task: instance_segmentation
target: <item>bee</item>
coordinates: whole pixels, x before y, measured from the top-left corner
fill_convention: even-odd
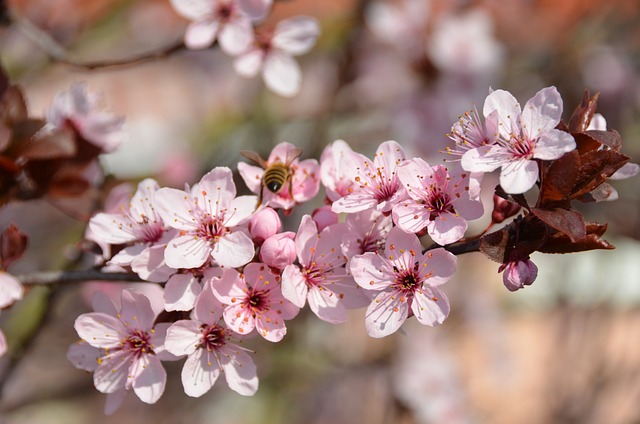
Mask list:
[[[295,148],[288,152],[284,163],[280,162],[275,162],[270,165],[259,155],[252,151],[243,150],[239,153],[249,160],[251,160],[264,169],[260,184],[260,190],[256,209],[260,207],[263,197],[263,192],[265,187],[271,192],[275,194],[281,192],[284,187],[288,185],[288,190],[290,197],[293,197],[292,193],[292,189],[294,170],[291,166],[292,162],[301,156],[303,149]]]

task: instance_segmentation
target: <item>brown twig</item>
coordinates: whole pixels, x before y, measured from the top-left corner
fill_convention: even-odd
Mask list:
[[[145,282],[137,274],[131,273],[125,273],[103,272],[99,270],[76,270],[72,271],[56,271],[40,272],[18,275],[15,277],[24,285],[41,285],[45,286],[76,283],[90,281],[130,282]]]

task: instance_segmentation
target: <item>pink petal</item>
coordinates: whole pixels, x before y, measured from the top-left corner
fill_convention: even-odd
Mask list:
[[[427,283],[431,286],[437,286],[443,284],[449,280],[457,270],[457,257],[443,248],[431,249],[421,258],[417,258],[417,260],[425,265],[421,267],[420,272],[423,277],[427,276]]]
[[[300,203],[305,202],[315,197],[319,190],[320,183],[319,172],[320,170],[318,162],[314,159],[306,159],[295,165],[295,172],[293,178],[292,187],[293,197],[296,202]]]
[[[164,348],[170,353],[177,356],[191,355],[197,350],[202,338],[202,333],[200,329],[200,323],[192,320],[181,320],[175,322],[168,328],[164,344]]]
[[[215,296],[212,288],[213,284],[207,281],[203,290],[198,297],[193,312],[193,317],[201,322],[211,325],[217,323],[221,318],[224,307]]]
[[[536,161],[523,159],[524,160],[515,160],[503,166],[500,176],[500,184],[507,193],[514,194],[524,193],[534,186],[538,178],[538,165]]]
[[[191,273],[187,273],[185,274],[175,274],[169,278],[165,286],[164,293],[165,309],[168,311],[188,311],[193,309],[197,297],[202,290],[197,278]]]
[[[313,18],[304,16],[299,16],[280,21],[276,27],[272,41],[272,45],[291,55],[300,55],[309,52],[315,44],[320,32],[320,27],[317,20]]]
[[[156,324],[150,332],[149,342],[153,346],[153,350],[156,358],[162,361],[175,361],[180,359],[180,357],[173,354],[168,351],[165,346],[166,342],[167,333],[172,323],[163,322]]]
[[[95,371],[93,376],[95,388],[102,393],[113,393],[120,390],[124,390],[126,386],[129,373],[130,357],[127,351],[117,351],[102,358],[102,361]]]
[[[195,221],[193,212],[194,204],[190,194],[180,190],[169,188],[162,188],[154,195],[154,202],[160,215],[165,223],[170,226],[179,230],[197,230],[200,223]]]
[[[225,215],[225,225],[228,227],[232,227],[245,224],[247,225],[253,214],[256,209],[257,203],[257,196],[239,196],[231,201],[229,208]]]
[[[241,395],[248,396],[254,395],[258,388],[258,381],[256,367],[250,355],[243,351],[234,349],[231,345],[220,348],[220,362],[224,371],[225,377],[229,388]]]
[[[193,397],[199,397],[208,392],[215,383],[219,376],[221,370],[213,352],[210,352],[203,348],[199,348],[189,356],[185,362],[181,373],[181,377],[184,390],[187,395]]]
[[[538,159],[547,160],[554,160],[559,158],[566,153],[576,149],[576,144],[574,138],[569,134],[563,131],[552,129],[543,133],[537,141],[534,152],[533,157]]]
[[[399,228],[393,227],[389,233],[385,246],[385,257],[389,259],[394,259],[398,257],[402,254],[402,251],[409,251],[413,250],[416,254],[422,251],[422,246],[417,236],[403,231]]]
[[[310,308],[321,320],[334,324],[338,324],[346,321],[346,311],[338,296],[333,292],[317,286],[312,286],[309,290],[309,294],[308,299]]]
[[[294,265],[288,265],[283,271],[281,287],[283,296],[297,307],[302,308],[306,303],[308,289],[305,278],[298,267]]]
[[[268,311],[264,311],[261,315],[257,316],[255,324],[258,332],[265,339],[272,342],[277,342],[281,341],[287,332],[284,320],[275,310],[270,310]]]
[[[243,17],[238,17],[227,22],[220,30],[218,37],[218,41],[222,50],[233,57],[246,51],[252,43],[254,39],[254,31],[250,19]]]
[[[24,291],[23,287],[19,280],[18,280],[10,274],[6,272],[0,271],[0,309],[7,307],[15,302],[23,298]]]
[[[155,245],[145,249],[131,261],[131,269],[140,276],[139,277],[147,281],[156,282],[166,282],[170,276],[172,276],[177,270],[166,265],[164,257],[166,245]]]
[[[507,140],[510,139],[510,134],[521,134],[517,123],[521,113],[521,109],[519,103],[513,95],[507,91],[503,90],[495,90],[486,97],[482,113],[486,119],[493,111],[497,111],[498,119],[500,123],[498,127],[500,136]]]
[[[559,92],[554,86],[541,89],[538,93],[526,103],[522,113],[520,121],[523,129],[523,133],[530,139],[535,139],[542,133],[554,129],[561,119],[563,108],[563,102]]]
[[[131,228],[131,222],[129,218],[124,215],[116,214],[98,213],[91,218],[89,224],[89,228],[95,238],[110,244],[121,244],[136,240],[138,236]]]
[[[166,380],[166,372],[159,359],[151,355],[143,355],[132,363],[130,370],[133,380],[132,386],[135,393],[139,399],[146,403],[151,404],[156,403],[163,393],[165,388]]]
[[[366,310],[365,319],[365,324],[370,337],[379,338],[387,336],[397,331],[407,318],[409,308],[406,301],[402,302],[401,297],[395,293],[385,292],[381,292]]]
[[[232,268],[226,268],[221,270],[221,274],[219,279],[212,281],[211,286],[212,292],[219,301],[228,305],[235,303],[238,301],[233,299],[243,298],[248,288],[247,289],[246,279],[242,278],[241,277],[239,272]]]
[[[215,167],[201,178],[200,182],[192,189],[192,195],[198,202],[198,207],[212,216],[219,216],[222,209],[227,209],[236,195],[236,188],[233,180],[232,171],[226,167]]]
[[[398,176],[402,184],[407,190],[410,197],[418,201],[424,197],[420,194],[424,192],[424,187],[429,184],[429,176],[433,175],[433,171],[430,165],[420,158],[415,158],[401,164],[397,169]]]
[[[318,235],[317,226],[310,215],[304,215],[301,222],[295,239],[298,258],[301,264],[308,265],[312,259],[314,250],[318,241]]]
[[[226,267],[239,267],[249,263],[252,259],[255,253],[253,242],[250,236],[243,231],[236,231],[225,235],[220,238],[211,251],[211,255],[218,265]]]
[[[149,219],[151,223],[155,224],[158,218],[156,215],[156,211],[152,203],[155,194],[160,188],[157,182],[149,177],[139,183],[137,190],[130,202],[130,210],[132,217],[137,220],[145,217]]]
[[[176,237],[167,244],[164,255],[165,263],[170,267],[175,269],[184,268],[188,269],[193,268],[197,268],[203,265],[211,256],[211,245],[206,239],[198,237],[194,235],[187,234],[187,235]]]
[[[366,254],[353,256],[349,263],[349,269],[356,283],[365,290],[384,290],[390,285],[394,274],[390,264],[381,256],[371,252],[364,253]]]
[[[263,50],[259,49],[253,49],[237,57],[234,61],[233,65],[236,72],[240,75],[247,78],[252,78],[259,74],[265,59],[265,54]],[[248,184],[247,184],[252,192],[257,192]],[[238,167],[242,176],[242,170],[239,163]]]
[[[271,8],[272,4],[272,0],[237,0],[237,4],[242,12],[249,16],[252,21],[257,22],[263,20],[267,15]]]
[[[613,174],[608,179],[615,180],[621,180],[625,179],[630,178],[636,175],[640,172],[640,165],[633,163],[626,163]]]
[[[126,326],[143,331],[148,331],[153,325],[155,316],[148,297],[141,293],[133,289],[126,289],[122,291],[121,298],[121,306],[120,319]]]
[[[122,404],[127,394],[127,390],[122,389],[106,395],[105,405],[104,408],[104,413],[106,416],[110,416],[118,410]]]
[[[146,249],[146,245],[142,243],[137,243],[133,245],[125,247],[114,256],[111,259],[108,263],[111,265],[118,265],[122,267],[130,266],[131,262],[141,253]]]
[[[466,231],[468,226],[467,221],[463,218],[449,212],[443,212],[437,216],[428,224],[428,233],[434,242],[444,246],[445,245],[453,243],[461,239]]]
[[[464,170],[472,172],[490,172],[502,166],[503,165],[503,161],[496,158],[496,150],[494,145],[488,145],[484,146],[481,146],[477,148],[471,149],[464,153],[461,159],[461,165]]]
[[[119,319],[103,313],[87,313],[79,316],[76,320],[74,326],[79,336],[92,346],[100,348],[107,348],[109,349],[119,347],[122,339],[126,336],[127,330]]]
[[[384,167],[383,173],[390,178],[400,163],[406,159],[406,154],[400,144],[393,140],[382,142],[376,152],[374,159],[374,163],[377,166]]]
[[[91,372],[92,372],[99,366],[98,359],[104,355],[104,351],[89,345],[86,341],[80,340],[70,346],[67,352],[67,358],[75,368]]]
[[[367,210],[376,207],[378,203],[372,195],[366,192],[356,191],[348,195],[339,199],[332,204],[332,210],[337,213],[353,213]]]
[[[393,220],[399,228],[408,233],[417,233],[428,225],[430,217],[430,212],[423,205],[406,201],[405,203],[400,203],[393,207],[392,214]]]
[[[241,304],[234,304],[236,305],[231,305],[225,308],[223,315],[225,321],[228,327],[236,333],[245,335],[251,333],[255,327],[255,321],[250,311]]]
[[[213,10],[214,3],[210,0],[170,0],[171,5],[176,12],[186,18],[192,20],[200,19],[202,16],[210,14]]]
[[[424,325],[433,326],[438,324],[442,324],[449,314],[450,308],[448,299],[443,292],[434,288],[416,291],[411,307],[413,312],[419,322]]]
[[[199,21],[192,22],[187,28],[184,37],[185,45],[190,49],[203,49],[209,47],[215,41],[220,24],[218,20],[210,21],[212,20],[205,20]]]
[[[276,50],[269,53],[265,59],[263,69],[263,78],[267,87],[275,93],[285,97],[291,97],[297,94],[300,90],[302,75],[300,67],[296,60],[287,54]]]
[[[103,313],[115,317],[118,315],[118,310],[115,305],[113,301],[105,292],[99,291],[95,291],[92,297],[92,307],[95,312]]]

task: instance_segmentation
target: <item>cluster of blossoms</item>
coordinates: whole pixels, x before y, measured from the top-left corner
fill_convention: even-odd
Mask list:
[[[184,38],[185,45],[190,49],[201,49],[210,47],[216,41],[224,52],[234,57],[234,67],[237,73],[245,77],[251,78],[261,74],[267,87],[277,94],[288,97],[296,95],[300,91],[302,73],[299,65],[293,57],[309,52],[314,45],[320,32],[320,28],[316,19],[304,16],[293,17],[279,22],[274,29],[256,33],[254,27],[265,19],[272,7],[272,0],[171,0],[171,4],[177,13],[191,21],[186,30]]]
[[[318,160],[300,158],[302,151],[288,143],[279,143],[265,160],[255,153],[244,153],[257,164],[239,163],[238,172],[253,195],[238,196],[231,168],[215,167],[197,183],[182,190],[161,187],[152,179],[144,179],[126,202],[122,190],[114,190],[103,211],[89,220],[86,236],[104,250],[97,263],[107,271],[133,272],[142,280],[163,285],[163,312],[153,309],[149,297],[134,289],[123,290],[118,300],[98,292],[93,299],[94,312],[79,316],[74,326],[81,340],[69,349],[68,357],[76,367],[92,372],[96,388],[107,395],[106,413],[114,412],[131,389],[143,402],[155,403],[164,392],[167,377],[161,361],[184,360],[182,381],[186,395],[198,397],[210,390],[222,372],[229,387],[241,395],[254,395],[259,385],[251,350],[241,346],[245,339],[256,334],[274,344],[286,337],[288,323],[307,305],[318,318],[333,325],[346,322],[349,309],[363,308],[366,332],[377,339],[396,333],[410,316],[428,327],[444,323],[451,308],[442,287],[457,271],[456,253],[479,250],[499,263],[506,289],[514,291],[534,282],[538,270],[528,256],[535,251],[561,253],[612,247],[600,238],[607,226],[585,223],[570,201],[615,200],[615,190],[605,182],[638,174],[638,165],[628,163],[629,158],[619,153],[621,143],[595,110],[595,99],[587,96],[566,125],[561,119],[563,102],[554,86],[539,91],[522,109],[512,95],[502,89],[491,92],[485,102],[481,119],[477,111],[463,115],[452,127],[451,137],[456,146],[446,151],[461,158],[434,166],[419,158],[410,158],[396,141],[381,142],[372,158],[356,152],[342,139],[328,145]],[[56,97],[42,131],[71,133],[85,164],[118,145],[122,119],[100,112],[82,84]],[[26,236],[11,226],[0,235],[0,308],[8,307],[23,296],[23,287],[6,270],[25,251]],[[485,214],[480,194],[483,173],[500,169],[500,185],[495,191],[491,225],[516,217],[499,231],[464,239],[469,222]],[[187,36],[226,39],[220,29],[223,23],[233,32],[250,26],[246,21],[232,23],[233,7],[224,21],[197,22]],[[303,216],[297,227],[284,232],[280,212],[285,215],[316,196],[323,184],[326,204]],[[532,208],[522,194],[538,186],[538,201]],[[434,243],[425,249],[419,237],[427,237]],[[0,355],[7,349],[0,332]]]

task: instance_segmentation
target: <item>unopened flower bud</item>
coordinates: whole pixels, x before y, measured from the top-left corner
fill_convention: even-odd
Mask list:
[[[248,227],[254,242],[259,245],[263,243],[268,238],[278,233],[281,227],[281,221],[276,211],[271,208],[267,207],[255,213],[251,219]]]
[[[495,223],[501,223],[508,218],[517,214],[520,210],[521,206],[515,203],[509,201],[495,194],[494,193],[493,200],[494,204],[494,208],[492,214],[492,221]]]
[[[276,234],[266,239],[263,243],[260,249],[260,257],[261,261],[272,267],[279,269],[283,269],[294,262],[297,256],[295,241],[294,242],[295,232],[284,232],[282,233]]]
[[[508,290],[513,292],[532,284],[535,280],[537,276],[538,270],[537,266],[529,259],[524,260],[518,260],[505,264],[500,267],[503,272],[503,283]]]
[[[337,213],[333,212],[330,205],[326,205],[321,207],[314,210],[312,214],[312,219],[316,224],[318,228],[318,232],[321,232],[325,228],[331,225],[339,223],[338,222],[339,217]]]

